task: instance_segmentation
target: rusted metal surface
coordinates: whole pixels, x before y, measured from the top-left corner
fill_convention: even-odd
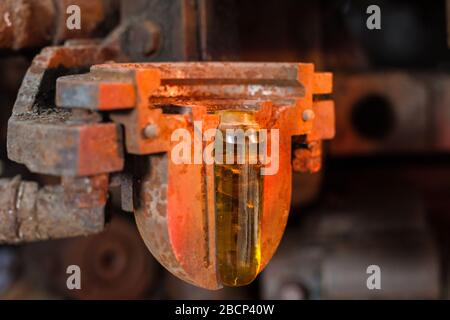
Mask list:
[[[0,47],[18,49],[28,47],[38,46],[50,42],[53,30],[53,19],[56,13],[53,0],[35,1],[30,0],[26,1],[5,0],[0,3]],[[35,21],[41,21],[38,23]]]
[[[106,60],[114,54],[107,49],[100,49],[96,44],[88,44],[66,47],[54,47],[45,49],[34,60],[26,75],[21,87],[8,124],[8,137],[7,141],[8,157],[12,160],[24,164],[33,172],[57,175],[90,175],[122,170],[124,164],[120,127],[111,123],[100,123],[101,117],[97,114],[80,111],[55,110],[53,106],[54,82],[58,75],[74,72],[92,64]]]
[[[122,49],[131,61],[183,61],[198,60],[200,57],[198,50],[198,27],[197,6],[195,1],[187,0],[160,1],[158,0],[133,0],[135,1],[121,1],[121,14],[124,31],[121,37]]]
[[[313,102],[313,96],[330,93],[332,85],[330,74],[315,73],[313,64],[241,63],[151,63],[145,64],[105,64],[92,67],[89,74],[68,76],[57,79],[56,103],[65,109],[82,108],[108,111],[111,119],[125,127],[125,146],[128,153],[137,155],[138,171],[134,173],[136,202],[134,205],[136,220],[143,238],[152,253],[172,273],[190,283],[209,289],[215,289],[221,287],[217,280],[215,263],[215,228],[212,165],[176,164],[172,161],[170,151],[174,144],[170,137],[175,128],[185,128],[198,140],[198,134],[194,134],[194,121],[202,121],[203,130],[218,127],[217,111],[229,108],[242,108],[256,111],[260,127],[280,130],[279,172],[274,175],[265,177],[264,210],[262,220],[262,266],[267,264],[281,239],[288,216],[291,190],[290,185],[292,171],[291,140],[293,136],[304,136],[305,141],[312,139],[316,142],[333,136],[334,107],[329,101]],[[114,88],[122,88],[118,94],[124,102],[121,112],[114,103],[105,103]],[[319,147],[314,154],[304,153],[299,158],[316,158],[321,155]],[[307,166],[304,171],[317,171],[319,167]],[[304,111],[312,113],[311,117],[303,117]],[[324,125],[314,125],[317,121],[324,121]],[[86,99],[80,103],[80,96]],[[134,92],[129,92],[130,87],[134,88]],[[134,99],[135,105],[130,107]]]
[[[307,143],[305,148],[298,148],[294,150],[294,158],[292,163],[294,171],[299,172],[317,172],[320,170],[322,162],[322,146],[321,141],[314,141]]]
[[[42,0],[38,1],[30,0],[5,0],[0,3],[0,48],[8,48],[17,49],[37,47],[45,45],[61,43],[62,41],[75,38],[85,38],[99,36],[104,33],[105,25],[105,21],[114,20],[114,15],[118,10],[117,1],[113,0]],[[70,5],[77,5],[80,9],[81,16],[79,29],[69,29],[67,26],[67,20],[69,16],[67,9]]]
[[[131,109],[135,106],[137,98],[135,94],[135,89],[133,83],[127,79],[126,75],[115,75],[117,82],[114,82],[112,78],[108,84],[101,81],[106,77],[101,77],[96,75],[87,74],[77,75],[69,76],[64,79],[74,79],[68,82],[57,81],[57,90],[63,94],[56,96],[56,104],[74,108],[80,108],[104,111],[118,109]]]
[[[133,177],[131,173],[127,171],[110,175],[111,179],[110,188],[118,188],[118,192],[120,193],[120,207],[123,211],[128,212],[134,212],[134,204],[135,200],[133,198]]]
[[[120,129],[115,124],[92,124],[72,125],[70,121],[42,124],[43,117],[37,117],[37,121],[33,119],[22,121],[10,121],[8,133],[11,137],[15,137],[14,142],[9,144],[8,154],[10,159],[24,164],[33,172],[57,175],[91,175],[103,172],[119,171],[123,166]]]
[[[12,179],[0,179],[0,243],[16,243],[83,235],[99,232],[104,228],[104,216],[103,209],[106,203],[108,182],[107,175],[88,178],[79,178],[64,181],[62,185],[39,187],[36,182],[22,181],[19,176]]]
[[[194,133],[193,121],[203,121],[203,130],[217,127],[218,117],[214,112],[227,108],[241,108],[255,110],[261,127],[280,129],[280,171],[274,176],[267,176],[263,220],[263,266],[268,262],[281,239],[288,215],[290,200],[290,186],[284,182],[291,180],[291,137],[302,136],[311,146],[333,135],[333,104],[316,96],[331,93],[331,75],[315,73],[313,65],[301,64],[202,63],[158,64],[110,64],[93,67],[88,74],[78,75],[91,65],[115,58],[124,59],[144,55],[146,60],[175,59],[194,59],[198,57],[197,34],[188,31],[197,28],[197,9],[187,1],[177,1],[159,6],[136,19],[137,13],[148,7],[151,1],[139,1],[130,6],[122,5],[124,19],[118,29],[101,44],[73,42],[64,47],[46,48],[33,62],[22,85],[8,127],[8,156],[13,160],[24,164],[33,172],[65,177],[58,189],[68,193],[78,208],[84,204],[89,207],[98,195],[87,196],[77,190],[77,184],[68,177],[88,176],[122,171],[125,167],[123,144],[127,153],[135,155],[137,168],[144,166],[147,170],[137,174],[133,168],[134,189],[130,183],[122,185],[123,209],[135,212],[140,230],[147,245],[156,257],[173,273],[191,283],[211,289],[218,288],[215,264],[215,234],[212,165],[176,165],[170,160],[171,134],[176,128],[185,128]],[[100,2],[94,2],[87,10],[93,14],[88,20],[96,21],[101,15]],[[298,157],[303,161],[320,157],[320,148],[316,148],[314,154],[303,153]],[[176,35],[159,39],[159,31],[167,33],[167,27],[172,31],[183,30]],[[65,108],[54,108],[54,86],[56,78],[66,75],[57,82],[56,104]],[[295,169],[317,172],[319,166],[309,165]],[[161,19],[161,12],[186,19]],[[54,7],[58,13],[68,2],[61,2]],[[159,166],[164,166],[159,173],[153,169]],[[120,127],[125,130],[123,143]],[[66,37],[56,32],[56,39]],[[128,167],[123,177],[131,173]],[[104,112],[103,118],[98,112]]]
[[[36,182],[21,181],[19,177],[3,181],[1,227],[1,241],[11,243],[49,239],[89,234],[101,231],[104,225],[104,208],[106,203],[108,186],[108,177],[105,173],[122,170],[124,163],[120,128],[112,123],[103,123],[99,114],[81,110],[59,110],[54,108],[54,84],[58,76],[78,72],[91,65],[115,57],[115,52],[94,43],[88,43],[46,48],[33,61],[22,83],[8,126],[7,148],[9,158],[24,164],[33,172],[61,177],[61,185],[50,185],[39,188]]]
[[[237,20],[236,7],[240,4],[236,0],[217,3],[197,0],[174,0],[170,1],[150,0],[134,0],[132,1],[120,1],[120,22],[105,39],[106,44],[120,48],[121,54],[120,61],[187,61],[210,60],[218,61],[223,60],[229,61],[238,59],[238,43],[237,34],[233,31],[237,30]]]
[[[55,3],[56,14],[54,19],[55,29],[53,37],[53,43],[57,44],[69,39],[79,39],[97,37],[105,35],[105,31],[109,31],[112,26],[111,24],[117,23],[114,16],[118,14],[119,6],[117,0],[56,0]],[[80,25],[80,29],[69,29],[67,26],[67,21],[69,14],[67,14],[67,8],[72,5],[76,5],[79,6],[81,14]]]
[[[138,201],[136,204],[135,213],[136,223],[146,245],[159,262],[172,273],[176,276],[192,284],[195,284],[193,279],[184,269],[179,262],[173,249],[170,238],[170,231],[168,227],[168,215],[167,211],[168,201],[168,159],[166,155],[154,155],[146,159],[142,159],[135,170],[135,174],[139,177],[136,182],[135,190]],[[202,252],[196,253],[205,253],[204,242],[201,238]],[[201,262],[197,267],[203,269],[205,266]],[[191,234],[197,239],[199,235]],[[194,223],[201,220],[202,216],[200,219],[196,219]],[[210,274],[215,273],[210,270]]]

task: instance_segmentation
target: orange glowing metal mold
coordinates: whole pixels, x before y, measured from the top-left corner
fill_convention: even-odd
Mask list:
[[[135,204],[135,217],[142,237],[153,255],[173,274],[192,284],[209,289],[221,288],[216,272],[215,241],[214,189],[213,165],[201,164],[174,164],[170,159],[170,150],[175,143],[170,138],[173,131],[178,128],[186,128],[197,139],[201,139],[194,131],[194,121],[202,121],[203,130],[217,127],[219,120],[215,111],[227,108],[249,108],[256,111],[256,119],[262,129],[279,128],[279,171],[274,175],[265,176],[262,224],[262,268],[266,265],[273,255],[282,237],[290,209],[292,164],[294,158],[294,170],[313,171],[320,170],[321,147],[320,140],[334,137],[334,106],[331,100],[319,100],[319,95],[331,94],[332,88],[332,75],[328,73],[315,73],[313,64],[276,63],[194,63],[107,64],[94,66],[89,74],[61,77],[57,84],[57,100],[59,106],[84,108],[107,111],[113,121],[124,126],[126,152],[137,156],[139,165],[135,172],[135,194],[138,200]],[[292,152],[292,136],[303,136],[307,148]],[[157,128],[157,134],[149,139],[142,132],[149,123]],[[74,103],[73,95],[83,91],[93,93],[90,98]],[[314,116],[305,121],[302,116],[304,110],[312,110]]]

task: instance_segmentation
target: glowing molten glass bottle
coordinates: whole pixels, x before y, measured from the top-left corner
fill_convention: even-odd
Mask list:
[[[234,111],[223,111],[221,115],[221,119],[218,129],[221,134],[221,139],[216,138],[216,154],[223,154],[222,163],[218,163],[217,158],[214,169],[215,175],[215,185],[217,248],[218,273],[222,284],[228,286],[236,286],[245,285],[253,281],[259,272],[261,259],[260,236],[262,208],[262,197],[263,181],[261,173],[261,164],[258,157],[258,137],[259,127],[255,120],[252,112]]]

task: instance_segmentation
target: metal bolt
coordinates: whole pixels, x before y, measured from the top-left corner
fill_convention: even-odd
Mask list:
[[[144,128],[143,133],[144,137],[148,139],[151,139],[156,137],[158,133],[158,126],[155,124],[149,124]]]
[[[303,111],[302,117],[303,121],[309,121],[314,119],[315,115],[314,111],[310,109],[307,109]]]
[[[160,45],[160,28],[154,23],[150,21],[146,20],[147,21],[140,21],[136,22],[129,27],[127,31],[124,39],[122,45],[125,51],[127,51],[130,56],[135,57],[148,57],[155,53],[158,49]]]

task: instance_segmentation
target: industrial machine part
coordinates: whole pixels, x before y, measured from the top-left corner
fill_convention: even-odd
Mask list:
[[[213,164],[174,163],[171,158],[171,151],[176,142],[171,139],[172,131],[181,128],[188,130],[193,137],[192,153],[202,137],[202,130],[217,128],[219,121],[216,111],[232,109],[253,110],[260,128],[279,129],[279,155],[274,154],[279,170],[264,177],[263,211],[261,221],[261,269],[266,265],[281,239],[288,215],[290,202],[290,185],[284,182],[291,180],[291,145],[293,136],[298,136],[304,143],[299,147],[305,150],[295,158],[304,165],[300,169],[316,172],[320,167],[317,158],[317,151],[309,153],[309,145],[318,146],[320,139],[333,137],[333,102],[328,100],[313,99],[313,95],[330,93],[331,89],[331,74],[316,74],[311,64],[242,63],[154,63],[149,64],[109,64],[94,66],[88,74],[68,76],[57,79],[56,103],[65,109],[85,109],[108,112],[109,118],[124,127],[126,152],[134,155],[134,170],[126,172],[134,178],[133,191],[123,190],[124,195],[136,194],[134,198],[124,202],[131,207],[122,208],[128,211],[135,211],[136,219],[141,235],[152,253],[168,270],[186,281],[205,288],[215,289],[221,286],[217,276],[216,232]],[[200,121],[203,127],[196,127]]]
[[[90,236],[64,240],[59,246],[58,250],[59,254],[52,259],[58,267],[58,273],[50,281],[57,290],[65,296],[78,299],[143,299],[151,288],[156,285],[158,278],[157,262],[149,257],[147,247],[143,244],[135,226],[130,223],[124,218],[116,214],[105,228],[104,232]],[[66,284],[67,275],[66,268],[71,265],[78,265],[82,271],[81,284],[81,290],[68,290]]]
[[[40,188],[36,183],[23,181],[17,178],[2,181],[4,210],[0,212],[2,223],[1,242],[12,243],[98,233],[103,227],[108,181],[122,185],[122,209],[135,212],[137,224],[146,244],[159,261],[178,277],[201,287],[216,289],[223,285],[217,276],[217,254],[213,164],[175,164],[171,158],[171,133],[178,128],[187,129],[194,137],[194,147],[203,138],[196,135],[196,122],[202,122],[200,131],[218,127],[217,111],[231,109],[254,111],[256,123],[262,128],[279,130],[279,154],[273,155],[277,165],[274,174],[265,176],[262,200],[260,247],[252,278],[267,264],[279,243],[287,220],[290,202],[291,160],[295,170],[315,172],[320,169],[321,140],[334,136],[333,102],[318,96],[331,93],[331,75],[316,73],[312,64],[236,63],[96,64],[112,60],[170,59],[171,55],[177,59],[198,58],[197,40],[211,42],[210,33],[200,32],[200,38],[187,36],[179,42],[168,36],[161,47],[159,30],[189,29],[175,23],[178,17],[194,17],[213,9],[205,3],[197,7],[186,6],[186,1],[176,1],[167,6],[155,1],[140,1],[129,7],[121,3],[122,22],[104,41],[70,41],[65,46],[46,48],[35,58],[24,79],[8,125],[8,158],[25,165],[31,172],[59,177],[61,183]],[[28,46],[16,36],[14,42],[3,41],[4,45],[16,48]],[[95,1],[87,12],[102,12],[103,1]],[[186,19],[196,28],[203,28],[209,20]],[[54,3],[49,1],[39,8],[53,16]],[[27,31],[15,25],[12,33],[27,35]],[[293,136],[296,140],[293,158],[291,154]],[[12,4],[8,2],[3,9],[7,13]],[[43,25],[43,40],[49,32]],[[161,20],[161,14],[175,18]],[[112,179],[108,175],[121,172]],[[90,73],[69,76],[86,72],[90,66]],[[144,11],[149,17],[137,14]],[[135,45],[144,42],[145,47]]]
[[[95,212],[96,221],[101,221],[102,209],[105,203],[105,184],[108,172],[121,171],[124,167],[124,156],[121,143],[120,124],[124,127],[126,152],[135,155],[133,170],[127,173],[133,175],[134,185],[123,183],[123,187],[133,188],[122,192],[128,195],[135,194],[136,201],[129,199],[123,209],[136,212],[136,220],[145,242],[157,259],[177,276],[202,287],[213,289],[221,286],[217,279],[214,205],[213,188],[212,165],[176,164],[170,160],[171,134],[176,128],[185,128],[193,133],[195,121],[202,121],[204,129],[217,127],[218,117],[212,111],[229,108],[254,110],[259,124],[264,128],[280,130],[280,153],[274,156],[280,167],[275,174],[265,176],[264,210],[261,223],[261,266],[266,265],[279,243],[286,223],[290,201],[290,185],[283,182],[291,180],[291,136],[302,136],[304,151],[296,159],[304,163],[303,169],[316,172],[319,168],[316,160],[309,162],[309,145],[316,145],[321,139],[333,137],[333,105],[331,101],[313,101],[313,95],[328,93],[331,89],[331,75],[314,73],[313,66],[305,64],[174,63],[169,64],[110,64],[91,67],[91,73],[64,77],[57,80],[56,103],[64,109],[39,108],[23,91],[29,90],[39,97],[42,85],[39,81],[31,82],[36,71],[42,74],[50,71],[32,66],[23,84],[9,124],[8,139],[8,153],[10,158],[25,164],[33,172],[63,176],[62,187],[56,187],[63,192],[65,186],[75,192],[73,207],[88,210],[81,216],[87,218]],[[90,58],[98,56],[95,45],[54,48],[35,60],[38,66],[46,63],[56,69],[66,62],[59,60],[61,53],[91,53]],[[62,232],[31,236],[27,240],[58,237],[100,231],[100,225],[82,230],[64,229],[67,225],[63,219],[54,219],[52,225],[61,228]],[[22,238],[20,212],[12,216],[11,237],[5,232],[3,241],[10,242]],[[98,113],[87,110],[108,112],[111,122],[99,122]],[[40,230],[45,220],[38,214],[35,229]],[[37,141],[27,139],[30,133],[45,138]],[[91,180],[104,182],[95,184],[101,193],[91,186]],[[29,211],[40,209],[31,201]],[[15,199],[16,193],[12,190],[10,198]],[[87,178],[97,174],[100,178]],[[83,211],[75,211],[75,217]],[[86,181],[81,186],[77,181]],[[13,205],[7,208],[21,208]]]
[[[19,148],[13,152],[35,172],[51,172],[52,178],[38,176],[39,185],[19,178],[2,180],[1,187],[4,193],[0,200],[8,209],[0,213],[7,237],[0,242],[19,242],[84,234],[102,230],[104,218],[104,200],[98,201],[107,191],[107,174],[110,186],[121,186],[122,207],[131,212],[140,201],[136,189],[145,184],[137,178],[143,173],[148,190],[150,182],[158,185],[162,174],[156,176],[157,161],[144,163],[141,156],[135,157],[121,147],[123,136],[121,126],[109,126],[110,134],[105,134],[105,125],[114,122],[112,113],[127,113],[131,111],[71,111],[54,108],[55,79],[62,75],[85,72],[91,65],[108,61],[242,60],[313,61],[321,68],[338,70],[334,98],[337,104],[337,136],[330,146],[331,163],[339,156],[370,155],[363,162],[380,153],[412,156],[418,151],[428,156],[437,151],[447,151],[449,146],[448,115],[448,76],[438,66],[446,66],[445,57],[439,57],[440,38],[442,26],[443,1],[410,3],[383,2],[383,30],[368,34],[365,24],[354,23],[355,19],[364,18],[367,1],[355,3],[344,2],[331,6],[324,2],[268,1],[256,8],[250,2],[193,0],[136,0],[121,2],[121,22],[102,42],[70,41],[63,47],[46,49],[35,61],[27,76],[10,124],[18,132]],[[7,0],[0,2],[0,48],[27,48],[60,43],[65,39],[104,36],[115,26],[116,1]],[[423,286],[424,291],[433,292],[435,275],[433,245],[428,246],[429,237],[404,237],[400,227],[412,217],[405,216],[396,222],[400,235],[378,242],[367,239],[363,241],[388,268],[389,275],[405,279],[395,274],[397,266],[407,270],[404,276],[423,278],[422,268],[433,270]],[[445,171],[436,170],[436,163],[430,160],[431,173],[418,166],[405,169],[403,163],[392,164],[390,157],[380,164],[377,157],[377,171],[370,167],[366,178],[357,183],[352,179],[351,189],[357,184],[359,189],[371,184],[370,176],[378,175],[391,182],[396,174],[403,176],[407,184],[414,184],[428,194],[428,205],[442,214],[447,212]],[[329,272],[322,290],[315,296],[317,285],[309,286],[304,277],[297,281],[283,280],[281,293],[272,297],[335,297],[336,290],[347,290],[361,296],[357,288],[364,280],[354,278],[347,284],[333,278]],[[332,251],[325,270],[351,277],[357,273],[366,256],[359,246],[352,243],[340,243],[339,249]],[[293,147],[292,166],[294,170],[318,170],[322,156],[322,143],[310,140],[305,144],[305,135],[292,137]],[[318,198],[321,175],[294,174],[301,183],[300,190],[293,189],[295,205],[304,204],[303,197]],[[306,267],[304,258],[297,260],[304,248],[296,242],[297,251],[288,245],[282,247],[292,259],[283,259],[277,269],[280,273],[293,263],[301,262],[300,269],[307,268],[312,282],[318,280],[317,269]],[[4,71],[15,63],[8,55],[21,55],[22,64],[28,64],[29,51],[5,51],[6,59],[2,56],[1,87],[10,82],[9,74],[21,79],[21,72]],[[65,8],[69,3],[79,5],[84,13],[81,30],[66,30],[65,25]],[[110,156],[90,153],[75,147],[99,138],[109,136],[104,142],[91,145],[92,150],[105,150],[100,147],[110,144],[118,147],[117,152],[112,148]],[[325,240],[311,250],[312,259],[325,257],[330,244]],[[165,193],[154,187],[152,197],[162,200],[151,202],[151,209],[166,205]],[[101,183],[92,195],[91,172],[101,171],[101,166],[110,167],[107,172],[95,176]],[[406,259],[418,261],[420,266],[415,270],[394,261],[401,254]],[[141,131],[147,139],[158,136],[160,127],[150,124]],[[407,66],[416,70],[432,66],[431,70],[419,72],[400,69],[380,73],[373,69]],[[2,91],[0,99],[4,111],[0,118],[8,117],[10,103]],[[417,256],[403,253],[415,250],[416,246],[403,245],[393,248],[399,238],[417,245]],[[345,158],[341,163],[345,180],[354,163]],[[5,174],[11,177],[18,173],[8,160],[4,159]],[[329,218],[336,228],[348,221],[344,216],[334,220],[332,213]],[[421,281],[412,281],[412,292],[420,297],[434,295],[418,294]],[[72,214],[62,216],[60,210],[83,213],[71,222]],[[51,209],[45,200],[64,197]],[[391,228],[391,223],[381,224],[369,220],[380,228]],[[175,109],[171,106],[164,106],[163,113],[170,114]],[[80,166],[79,173],[70,173],[75,162]],[[401,20],[404,28],[389,28]],[[0,137],[6,134],[6,125],[1,124]],[[303,119],[310,119],[313,114],[307,111]],[[99,130],[88,132],[96,122]],[[83,172],[82,176],[73,180],[69,177]],[[7,94],[11,98],[16,96],[16,89]],[[298,12],[303,12],[303,19],[298,22]],[[336,180],[327,171],[327,180]],[[393,260],[396,268],[390,268],[389,260]],[[159,165],[163,172],[167,161]],[[24,156],[21,149],[31,149]],[[57,180],[47,186],[46,180]],[[447,5],[447,26],[450,12]],[[387,203],[395,203],[398,199],[391,199]],[[355,200],[361,195],[352,194]],[[383,185],[374,194],[384,189]]]
[[[15,280],[7,293],[0,292],[1,299],[60,299],[64,298],[77,299],[145,299],[155,295],[157,291],[162,290],[162,271],[157,262],[151,257],[138,232],[131,216],[126,216],[120,213],[113,212],[103,232],[93,235],[48,241],[41,241],[19,246],[3,246],[0,252],[0,282]],[[70,269],[77,265],[80,269],[80,289],[70,290],[67,285]],[[11,266],[10,258],[18,256],[10,270],[1,268]],[[3,253],[9,253],[6,258]]]
[[[104,36],[113,28],[119,9],[118,2],[114,0],[25,0],[18,1],[12,0],[5,0],[0,3],[0,48],[5,48],[18,49],[39,47],[52,44],[59,44],[68,39],[78,39]],[[68,28],[67,24],[68,14],[75,13],[71,10],[75,5],[83,15],[78,28]]]
[[[261,223],[261,269],[266,265],[279,243],[286,223],[290,201],[290,185],[285,183],[291,179],[291,143],[294,135],[300,142],[295,153],[295,169],[314,172],[320,169],[320,140],[332,137],[334,133],[333,102],[329,100],[320,100],[318,95],[331,93],[331,74],[314,73],[313,64],[191,63],[139,64],[105,64],[92,67],[90,73],[63,77],[55,81],[61,75],[81,72],[91,65],[119,56],[117,48],[96,43],[74,42],[62,47],[47,48],[35,58],[24,80],[8,126],[8,157],[24,164],[33,172],[62,177],[60,186],[44,187],[43,193],[59,192],[62,208],[54,205],[45,212],[73,212],[64,218],[80,217],[80,222],[74,219],[76,228],[65,227],[73,224],[58,224],[59,218],[51,220],[57,231],[49,231],[43,227],[49,220],[40,214],[41,197],[30,197],[26,210],[20,210],[20,198],[28,199],[28,193],[37,193],[35,184],[29,191],[14,187],[14,179],[7,186],[11,189],[7,214],[3,213],[3,219],[11,218],[6,231],[2,233],[2,242],[27,241],[84,234],[101,231],[107,188],[108,174],[124,171],[117,179],[126,181],[131,176],[133,183],[122,183],[123,210],[135,211],[137,224],[146,244],[161,263],[176,275],[191,283],[210,289],[220,288],[221,283],[217,281],[214,205],[213,172],[213,165],[176,164],[171,161],[170,151],[174,143],[170,140],[173,129],[184,128],[193,134],[195,121],[202,121],[203,129],[214,128],[218,125],[217,110],[234,109],[254,110],[257,123],[263,128],[280,130],[279,171],[264,178],[264,199]],[[29,222],[32,233],[22,232]],[[132,155],[130,162],[125,163],[125,153]],[[56,109],[53,101],[55,86],[56,92]],[[28,222],[28,212],[35,218]],[[122,143],[122,127],[124,131],[124,147]],[[198,137],[194,134],[194,145]]]
[[[270,299],[351,299],[357,297],[363,299],[438,299],[442,296],[441,273],[441,264],[439,251],[426,221],[423,203],[414,191],[391,186],[381,190],[373,188],[341,195],[340,201],[324,200],[323,205],[306,217],[300,228],[288,229],[286,238],[273,260],[263,273],[262,278],[263,298]],[[367,286],[368,280],[372,273],[368,272],[368,267],[374,265],[380,267],[381,290],[369,290]],[[286,268],[286,265],[295,265],[295,268]]]
[[[448,107],[450,99],[450,77],[444,73],[410,72],[391,71],[387,72],[336,73],[335,78],[336,84],[334,98],[339,107],[336,116],[337,135],[330,147],[330,153],[338,156],[409,153],[428,152],[447,152],[450,148],[450,112]]]
[[[89,234],[102,231],[104,222],[104,214],[103,209],[106,203],[108,188],[108,176],[104,174],[95,174],[92,165],[108,170],[107,166],[120,167],[124,161],[116,154],[120,152],[117,133],[114,125],[98,123],[101,119],[99,115],[62,112],[55,110],[52,101],[52,92],[58,73],[65,73],[96,62],[100,62],[111,56],[108,50],[98,50],[98,46],[88,44],[74,47],[56,47],[45,50],[34,61],[23,82],[8,125],[8,157],[26,164],[31,171],[60,176],[60,184],[45,186],[41,188],[34,182],[21,181],[20,177],[2,180],[1,207],[0,219],[2,223],[0,240],[3,244]],[[109,147],[107,153],[94,152],[94,158],[83,158],[86,149],[95,148],[93,138],[101,131],[99,143]],[[85,175],[74,175],[73,171],[85,172]],[[99,172],[106,173],[100,168]]]
[[[107,176],[101,175],[97,177],[71,178],[63,178],[62,184],[58,186],[46,186],[40,189],[36,182],[21,181],[19,176],[12,179],[0,179],[0,243],[17,243],[26,241],[43,240],[78,235],[84,235],[101,231],[104,225],[103,208],[106,202],[108,183]]]

